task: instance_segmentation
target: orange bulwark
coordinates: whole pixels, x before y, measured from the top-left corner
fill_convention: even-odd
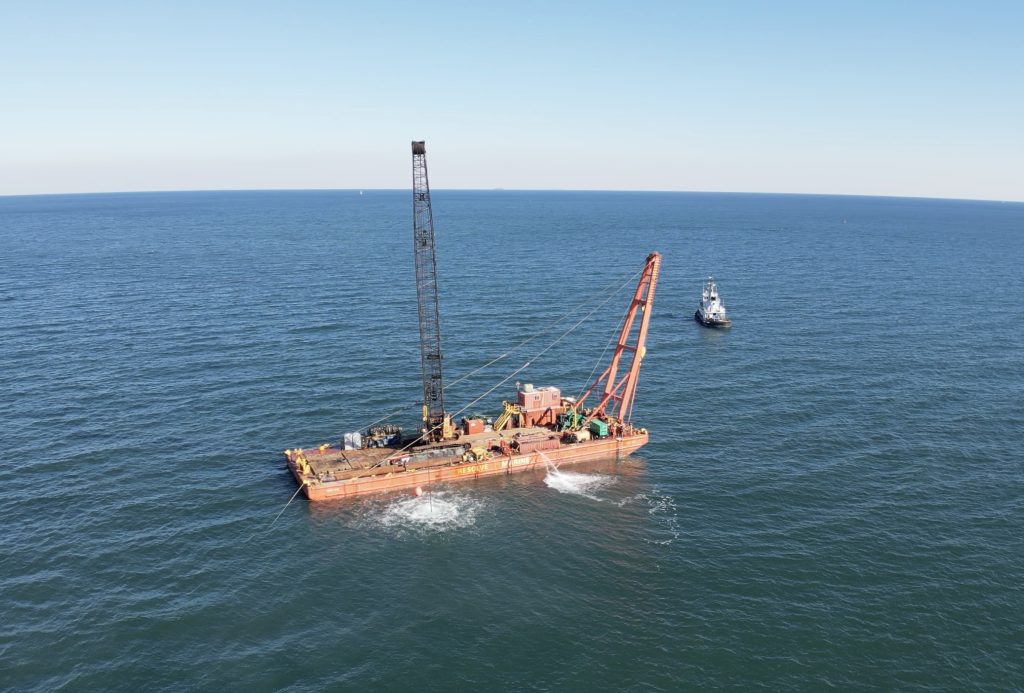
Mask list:
[[[335,448],[315,448],[310,451],[290,450],[285,453],[289,468],[309,500],[318,501],[412,488],[443,482],[451,482],[532,470],[550,463],[556,466],[603,459],[616,459],[627,456],[648,442],[647,430],[627,428],[621,436],[575,443],[559,444],[553,449],[526,453],[493,454],[488,459],[465,461],[462,444],[447,454],[425,460],[415,459],[424,449],[381,457],[381,450],[375,450],[375,457],[368,460],[352,453],[372,452],[368,450],[346,451]],[[507,431],[500,440],[512,440]]]

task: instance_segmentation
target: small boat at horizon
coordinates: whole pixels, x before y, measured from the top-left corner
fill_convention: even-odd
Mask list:
[[[694,319],[702,325],[710,327],[727,327],[731,326],[731,321],[727,316],[724,304],[720,297],[713,277],[709,276],[704,285],[701,300],[698,308],[694,315]]]

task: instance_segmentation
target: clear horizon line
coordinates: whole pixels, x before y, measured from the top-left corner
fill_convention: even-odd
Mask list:
[[[684,190],[658,189],[645,190],[627,189],[565,188],[510,188],[502,187],[480,188],[455,188],[433,187],[432,192],[516,192],[629,193],[751,195],[778,195],[832,197],[848,197],[929,200],[1023,204],[1024,199],[1005,199],[885,194],[800,192]],[[298,187],[292,188],[183,188],[146,190],[54,192],[38,193],[0,193],[0,198],[105,195],[247,192],[410,192],[409,188],[357,188]]]

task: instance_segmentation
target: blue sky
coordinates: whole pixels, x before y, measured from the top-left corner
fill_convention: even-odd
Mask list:
[[[269,188],[403,188],[409,185],[409,140],[426,138],[434,188],[681,190],[867,194],[1024,200],[1024,3],[862,2],[524,2],[0,2],[0,194],[140,190]]]

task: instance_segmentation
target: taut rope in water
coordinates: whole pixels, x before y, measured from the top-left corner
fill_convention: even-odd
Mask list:
[[[303,482],[278,514],[264,532],[269,532],[280,517],[290,505],[292,501],[293,501],[306,485],[307,483]],[[248,538],[250,540],[260,532],[255,532]]]

